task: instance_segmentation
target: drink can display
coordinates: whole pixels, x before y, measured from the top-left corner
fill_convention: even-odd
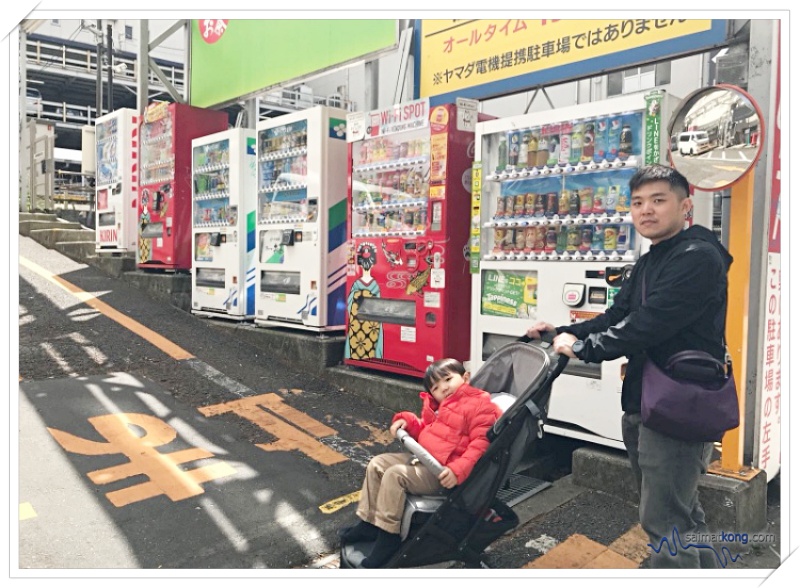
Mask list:
[[[500,218],[504,216],[505,210],[505,196],[498,196],[496,202],[496,210],[494,216],[496,218]]]
[[[536,198],[538,195],[534,193],[527,193],[525,195],[524,216],[534,216],[536,211]]]
[[[524,251],[529,252],[533,251],[535,247],[536,237],[536,227],[530,226],[524,229]]]
[[[612,161],[618,157],[621,130],[622,126],[622,121],[620,117],[616,116],[617,117],[609,117],[608,122],[607,145],[607,154],[606,158],[608,161]]]
[[[513,212],[513,216],[518,217],[524,216],[525,208],[525,201],[526,195],[523,193],[515,196],[514,203]]]
[[[577,164],[581,159],[581,155],[583,147],[583,142],[584,124],[580,122],[574,122],[572,126],[572,132],[570,146],[570,152],[569,163],[573,165]]]
[[[593,158],[596,163],[599,163],[606,159],[607,153],[608,119],[604,117],[595,120],[595,137],[594,154]]]
[[[605,237],[604,228],[602,225],[595,225],[592,229],[592,236],[591,249],[596,252],[601,252],[604,248],[604,241]]]
[[[617,212],[622,213],[626,213],[630,212],[631,204],[630,187],[626,184],[620,184],[618,192],[618,199],[616,209]]]
[[[568,229],[566,225],[561,225],[557,235],[556,249],[556,253],[563,253],[566,251],[568,238]]]
[[[587,122],[584,126],[582,147],[582,151],[580,159],[580,163],[588,163],[592,162],[594,158],[595,142],[595,128],[593,122]]]
[[[617,225],[604,225],[604,244],[603,249],[608,252],[617,250],[617,244],[619,229]]]
[[[629,241],[628,237],[629,235],[630,225],[624,224],[619,226],[617,237],[617,244],[616,248],[618,252],[627,252],[629,248]]]
[[[606,199],[606,214],[615,214],[618,202],[618,188],[615,184],[609,187],[608,193]]]
[[[516,195],[506,195],[505,198],[506,204],[505,202],[504,215],[507,218],[514,216],[514,208],[516,199]]]
[[[500,252],[503,248],[503,244],[505,237],[506,229],[502,228],[494,228],[494,237],[493,252]]]
[[[588,252],[592,249],[593,235],[593,231],[592,227],[584,226],[580,232],[580,242],[579,251],[584,252]]]
[[[571,252],[578,251],[581,241],[581,237],[580,230],[576,225],[571,225],[567,230],[567,236],[566,251]]]
[[[505,235],[503,243],[503,251],[508,252],[513,252],[515,242],[516,234],[515,236],[516,231],[513,229],[507,229]]]
[[[565,216],[569,214],[570,202],[570,196],[569,191],[563,190],[560,197],[558,201],[558,205],[557,214],[561,216]]]
[[[602,186],[595,187],[593,198],[592,213],[597,214],[601,214],[605,212],[606,208],[606,188]]]
[[[548,225],[545,236],[544,251],[549,252],[555,251],[558,243],[558,234],[554,225]]]
[[[412,210],[408,210],[404,212],[403,222],[406,228],[413,228],[414,222],[414,214]]]
[[[533,249],[534,252],[541,252],[545,250],[545,244],[547,236],[548,228],[546,225],[538,225],[534,227],[535,231],[535,239]]]
[[[422,213],[421,209],[419,209],[414,212],[413,217],[413,224],[416,229],[419,230],[423,228]]]
[[[541,217],[545,215],[547,194],[535,193],[534,196],[534,216]]]
[[[569,193],[569,198],[568,211],[569,215],[576,216],[580,213],[580,205],[581,201],[579,192],[576,188]]]
[[[551,192],[546,194],[547,201],[545,210],[545,214],[548,216],[558,215],[559,211],[559,206],[560,200],[556,192]]]
[[[526,237],[524,228],[516,228],[515,232],[514,251],[521,252],[525,249]]]
[[[593,191],[591,187],[584,187],[579,190],[580,200],[580,214],[590,214],[593,209]]]

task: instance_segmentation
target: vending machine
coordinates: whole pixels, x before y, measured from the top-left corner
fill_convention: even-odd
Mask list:
[[[140,155],[141,165],[139,181],[138,224],[138,247],[137,268],[142,269],[173,270],[190,270],[192,251],[192,164],[191,141],[195,138],[225,130],[228,126],[228,113],[193,107],[178,103],[154,102],[147,107],[140,121]]]
[[[348,262],[345,364],[420,377],[431,362],[446,357],[469,361],[470,306],[470,280],[467,250],[469,232],[471,167],[474,155],[477,102],[469,100],[430,108],[427,98],[381,110],[350,115],[348,122],[350,172],[348,218],[350,249]]]
[[[235,128],[192,140],[192,301],[191,312],[197,315],[235,320],[249,320],[255,316],[256,264],[256,134],[254,130]]]
[[[471,263],[473,274],[471,357],[474,370],[501,346],[519,338],[539,319],[557,326],[591,319],[607,309],[638,258],[650,245],[637,237],[631,221],[629,179],[643,164],[666,163],[669,138],[666,128],[678,100],[660,90],[531,114],[478,123],[476,134],[477,147],[474,180]],[[623,449],[621,430],[621,390],[625,357],[595,365],[572,359],[552,387],[546,431]]]
[[[258,288],[255,305],[255,324],[259,326],[287,327],[316,332],[341,331],[344,327],[346,240],[347,150],[345,136],[347,111],[321,106],[316,106],[305,110],[262,121],[257,124],[258,160],[258,187],[257,220],[258,247],[257,270]]]
[[[96,209],[95,218],[97,252],[113,252],[136,251],[138,237],[137,224],[138,181],[139,167],[138,157],[139,149],[139,131],[137,110],[125,108],[115,111],[98,118],[95,122],[96,169],[95,180]]]

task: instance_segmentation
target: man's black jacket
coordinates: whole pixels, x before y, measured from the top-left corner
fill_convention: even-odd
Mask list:
[[[587,321],[557,328],[558,333],[569,332],[585,342],[585,348],[576,356],[587,362],[599,362],[625,356],[629,358],[622,389],[622,407],[625,412],[640,413],[642,369],[646,353],[656,364],[664,366],[669,357],[680,351],[692,349],[705,351],[722,361],[724,354],[724,331],[727,300],[727,271],[733,259],[709,229],[696,224],[671,238],[654,245],[636,263],[629,278],[624,281],[611,306],[604,314]],[[642,284],[646,284],[646,301],[642,303]]]

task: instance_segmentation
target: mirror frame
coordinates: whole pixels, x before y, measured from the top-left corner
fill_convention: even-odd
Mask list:
[[[680,172],[674,161],[670,143],[674,132],[675,124],[679,118],[685,119],[686,114],[702,95],[719,90],[732,91],[747,99],[753,107],[758,117],[760,139],[757,151],[744,172],[735,179],[727,184],[711,188],[699,187],[692,183],[689,177],[685,176],[693,189],[708,192],[714,192],[728,189],[748,174],[753,168],[761,156],[767,137],[767,131],[763,114],[759,106],[753,97],[740,87],[729,84],[717,84],[697,89],[684,98],[674,111],[668,124],[668,146],[667,150],[670,166]]]

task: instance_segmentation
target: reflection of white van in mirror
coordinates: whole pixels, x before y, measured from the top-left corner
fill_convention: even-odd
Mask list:
[[[713,147],[709,140],[708,133],[704,131],[687,131],[689,132],[680,133],[678,137],[678,150],[681,155],[696,155],[707,151]]]

